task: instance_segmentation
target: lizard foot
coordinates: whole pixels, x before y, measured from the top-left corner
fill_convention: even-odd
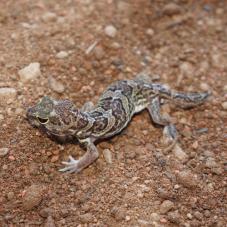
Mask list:
[[[77,174],[80,170],[78,166],[78,164],[79,160],[75,160],[72,156],[69,156],[69,161],[64,161],[61,163],[67,166],[59,170],[61,172],[65,172],[72,173],[76,172]]]

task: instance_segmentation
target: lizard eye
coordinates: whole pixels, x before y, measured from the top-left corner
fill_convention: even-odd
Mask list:
[[[49,119],[48,119],[37,117],[38,121],[42,124],[44,124],[48,123]]]

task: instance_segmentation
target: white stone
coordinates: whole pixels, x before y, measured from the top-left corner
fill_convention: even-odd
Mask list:
[[[20,80],[23,82],[27,82],[35,79],[41,75],[40,67],[40,63],[36,62],[32,63],[31,63],[27,66],[20,70],[19,71],[18,73],[20,77]]]
[[[114,38],[116,36],[117,30],[113,25],[109,25],[107,26],[106,26],[104,30],[106,35],[109,37]]]
[[[65,51],[61,51],[57,53],[56,56],[57,58],[62,59],[68,57],[69,54]]]
[[[6,88],[2,87],[4,88],[0,88],[0,104],[5,103],[11,103],[16,97],[16,90],[13,88]]]

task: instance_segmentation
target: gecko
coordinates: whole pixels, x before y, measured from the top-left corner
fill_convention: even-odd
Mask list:
[[[86,150],[85,154],[77,160],[70,156],[68,161],[63,161],[64,168],[60,169],[61,172],[77,173],[92,164],[99,156],[99,152],[95,144],[98,140],[108,138],[118,134],[127,126],[135,114],[147,109],[150,116],[154,123],[163,126],[165,131],[173,141],[177,138],[177,131],[175,126],[161,112],[161,101],[166,99],[171,101],[175,104],[184,108],[190,108],[203,103],[211,93],[209,92],[179,92],[171,89],[166,85],[159,83],[155,83],[141,79],[134,79],[130,80],[120,80],[110,85],[103,93],[95,106],[92,102],[87,102],[79,109],[69,100],[57,100],[51,97],[45,96],[35,105],[27,109],[27,118],[31,125],[45,130],[48,135],[53,135],[60,138],[66,138],[77,139],[81,145],[83,145]]]

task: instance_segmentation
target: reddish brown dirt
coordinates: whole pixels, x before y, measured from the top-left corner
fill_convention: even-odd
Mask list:
[[[226,129],[227,113],[223,106],[226,101],[227,69],[227,6],[226,1],[174,1],[179,5],[171,11],[165,6],[169,1],[151,1],[147,0],[129,1],[114,0],[85,1],[79,0],[55,1],[1,0],[0,5],[0,87],[16,88],[16,99],[9,103],[0,102],[0,148],[8,148],[8,154],[0,156],[0,226],[186,226],[225,226],[227,221],[226,174],[227,134]],[[44,95],[73,100],[79,108],[87,100],[97,101],[100,94],[110,83],[119,79],[131,78],[143,69],[149,70],[154,77],[160,76],[159,82],[167,84],[175,89],[187,91],[210,89],[213,94],[210,100],[201,106],[188,110],[167,107],[166,109],[175,122],[180,135],[180,145],[188,158],[182,162],[171,152],[167,154],[162,152],[162,129],[153,125],[146,111],[134,117],[129,126],[120,135],[98,144],[100,158],[91,166],[79,174],[63,174],[57,170],[62,167],[61,161],[66,159],[69,154],[75,157],[81,156],[84,152],[80,146],[70,143],[61,145],[49,139],[46,135],[31,127],[25,119],[26,106],[33,104]],[[22,82],[18,74],[19,70],[32,62],[40,62],[42,75],[34,81]],[[64,85],[65,91],[59,95],[49,87],[48,79],[50,75]],[[103,30],[110,23],[117,29],[116,37],[109,38]],[[112,151],[112,164],[107,164],[101,152],[106,148]],[[61,60],[55,55],[60,51],[65,51],[70,54]],[[87,49],[95,41],[99,42],[90,53],[86,54]],[[48,17],[48,11],[56,14]]]

